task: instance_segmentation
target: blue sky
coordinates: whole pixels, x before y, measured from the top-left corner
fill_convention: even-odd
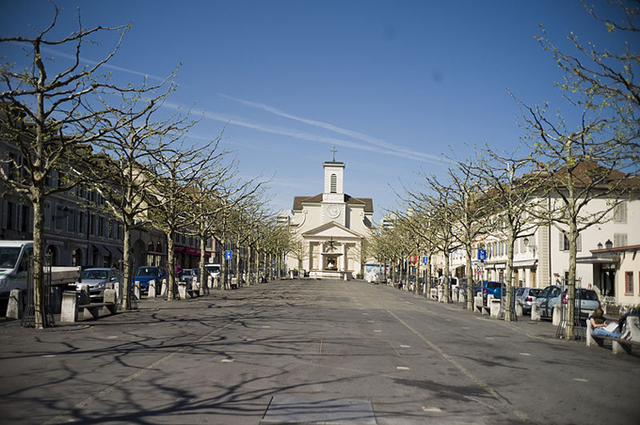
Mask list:
[[[561,94],[553,85],[562,78],[552,58],[535,39],[542,23],[555,43],[565,47],[571,30],[586,42],[605,43],[606,31],[585,12],[579,0],[464,1],[171,1],[61,1],[55,2],[62,9],[56,34],[66,34],[77,28],[76,7],[80,7],[84,27],[133,24],[117,54],[110,63],[115,80],[139,83],[144,74],[152,79],[166,77],[180,64],[177,80],[179,88],[169,101],[204,117],[188,135],[193,144],[217,136],[225,126],[223,147],[232,151],[246,180],[260,175],[270,180],[268,198],[274,211],[291,208],[294,196],[322,193],[322,162],[332,159],[331,146],[336,145],[336,160],[345,162],[345,191],[354,197],[373,197],[376,222],[388,210],[399,207],[396,192],[402,192],[402,184],[414,185],[420,172],[442,173],[447,164],[441,153],[450,152],[463,159],[470,145],[486,143],[496,150],[512,151],[527,132],[521,128],[520,112],[509,91],[529,105],[550,101],[552,108],[560,105]],[[44,0],[2,1],[0,36],[28,35],[50,23],[54,8]],[[105,39],[104,44],[84,51],[85,60],[98,60],[114,42]],[[6,60],[19,60],[19,52],[3,47]]]

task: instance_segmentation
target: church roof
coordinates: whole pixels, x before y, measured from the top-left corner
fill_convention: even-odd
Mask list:
[[[348,194],[344,194],[344,202],[351,206],[361,205],[364,207],[364,211],[368,213],[373,213],[373,200],[370,198],[358,198],[352,197]],[[311,197],[303,196],[296,196],[294,199],[293,210],[298,211],[302,210],[303,204],[317,204],[321,203],[323,198],[323,194],[319,194]]]

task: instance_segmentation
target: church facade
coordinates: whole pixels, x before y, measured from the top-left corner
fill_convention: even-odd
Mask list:
[[[373,202],[371,198],[356,198],[344,193],[344,174],[345,164],[334,160],[323,163],[324,175],[324,191],[316,196],[296,196],[288,218],[295,242],[292,249],[287,255],[287,265],[289,270],[307,271],[312,278],[325,278],[348,279],[361,273],[367,256],[367,239],[372,230],[373,210]]]

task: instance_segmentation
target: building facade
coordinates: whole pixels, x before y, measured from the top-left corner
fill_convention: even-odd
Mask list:
[[[295,248],[287,254],[287,269],[307,272],[310,277],[323,278],[350,278],[362,273],[364,263],[367,259],[367,240],[372,229],[373,209],[373,201],[369,198],[356,198],[344,193],[344,177],[345,163],[333,161],[323,163],[324,175],[324,188],[322,193],[315,196],[295,196],[291,212],[282,213],[279,218],[280,222],[288,222],[295,241]]]

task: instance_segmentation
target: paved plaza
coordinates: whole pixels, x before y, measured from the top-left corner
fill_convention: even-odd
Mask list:
[[[460,304],[441,304],[394,288],[357,281],[282,280],[231,291],[216,291],[207,296],[183,301],[140,300],[138,310],[43,330],[22,329],[16,321],[0,322],[0,424],[236,424],[319,423],[362,424],[509,424],[516,423],[591,424],[600,423],[635,424],[640,416],[637,391],[640,378],[640,359],[634,355],[613,356],[609,350],[555,339],[555,327],[548,322],[536,323],[526,319],[511,324],[464,310]]]

